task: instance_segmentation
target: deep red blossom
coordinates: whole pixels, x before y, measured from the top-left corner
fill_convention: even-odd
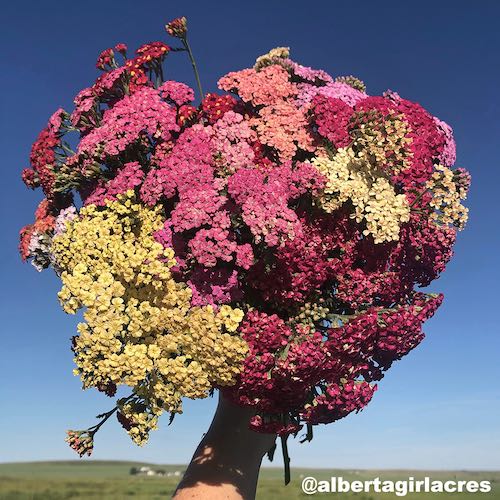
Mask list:
[[[350,119],[353,113],[353,108],[338,98],[327,97],[323,95],[318,95],[313,98],[311,106],[313,118],[313,122],[316,126],[319,134],[330,141],[336,148],[346,147],[351,141],[349,134],[348,127]]]
[[[433,315],[442,302],[444,296],[440,295],[428,297],[421,293],[416,293],[409,305],[404,305],[379,315],[379,329],[373,355],[374,360],[386,369],[396,360],[400,359],[419,344],[423,340],[425,336],[422,330],[422,324]]]
[[[146,72],[144,68],[144,62],[143,58],[135,58],[126,61],[125,66],[130,76],[129,88],[130,94],[134,93],[140,89],[145,86],[152,86],[152,84],[148,77]]]
[[[352,412],[358,412],[364,408],[370,401],[377,387],[364,382],[359,383],[351,381],[342,385],[338,384],[330,384],[323,393],[313,399],[312,404],[307,406],[301,416],[306,421],[313,424],[326,423],[330,423],[345,417]]]
[[[101,392],[105,393],[108,397],[112,397],[115,396],[117,390],[117,386],[113,383],[109,382],[110,383],[103,383],[97,386],[97,389]]]
[[[158,42],[152,42],[141,45],[136,51],[136,55],[138,56],[137,61],[141,64],[147,64],[153,59],[160,59],[167,55],[171,51],[170,47],[166,44],[162,42],[156,41]]]
[[[234,111],[237,106],[238,101],[232,95],[220,95],[213,93],[208,93],[202,101],[201,106],[202,115],[206,118],[209,124],[213,124],[223,116],[228,111]]]
[[[59,138],[46,127],[40,134],[32,147],[30,158],[31,164],[33,169],[36,173],[40,184],[46,197],[50,198],[54,198],[54,188],[55,180],[54,167],[56,159],[54,150],[60,143]]]
[[[395,181],[399,181],[408,187],[419,186],[430,178],[433,172],[433,164],[439,160],[444,151],[446,140],[446,136],[442,133],[432,115],[419,104],[405,99],[396,100],[398,112],[402,113],[410,128],[409,136],[412,140],[409,146],[412,153],[411,163],[411,167],[403,171],[396,177]]]
[[[288,422],[290,423],[284,423],[280,415],[276,415],[275,419],[263,417],[260,415],[256,415],[250,419],[249,428],[256,432],[275,434],[279,436],[284,436],[297,433],[303,426],[296,423]]]
[[[246,316],[240,327],[240,331],[254,354],[269,352],[284,348],[288,343],[292,335],[291,329],[287,326],[283,320],[276,315],[269,315],[255,311],[250,311]]]
[[[123,43],[118,43],[114,48],[114,50],[120,53],[124,56],[126,55],[127,49],[127,45]]]
[[[98,57],[96,64],[96,68],[103,70],[107,67],[111,67],[114,61],[114,54],[113,49],[109,48],[101,52],[99,56]]]
[[[400,241],[390,254],[389,261],[392,268],[399,273],[402,281],[423,286],[429,285],[431,281],[437,278],[453,255],[453,245],[456,239],[456,231],[452,228],[445,226],[439,226],[426,218],[415,214],[411,219],[402,229]]]
[[[22,179],[26,186],[30,188],[30,189],[34,189],[38,187],[40,184],[39,185],[39,180],[37,174],[34,170],[29,168],[25,168],[22,172]]]
[[[118,410],[116,414],[118,422],[121,424],[124,429],[128,431],[129,430],[133,427],[134,423],[133,421],[128,418],[122,413]]]
[[[188,126],[194,123],[198,116],[198,112],[197,108],[191,105],[183,105],[179,107],[177,121],[179,125],[183,127]]]
[[[255,264],[249,275],[249,283],[262,294],[263,298],[283,307],[287,304],[298,304],[304,302],[314,291],[319,289],[326,283],[334,278],[340,265],[351,266],[353,257],[352,250],[356,242],[357,231],[346,213],[339,213],[334,218],[326,217],[318,213],[314,217],[302,216],[299,220],[302,234],[278,248],[269,263],[262,261]]]

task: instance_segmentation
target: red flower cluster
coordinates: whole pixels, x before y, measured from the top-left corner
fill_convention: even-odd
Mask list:
[[[321,95],[317,95],[312,102],[312,112],[318,129],[318,133],[323,137],[327,139],[337,148],[346,147],[351,141],[349,134],[349,124],[354,110],[347,104],[339,99]]]
[[[206,95],[201,104],[202,116],[207,119],[208,123],[213,124],[223,116],[226,112],[235,110],[238,103],[234,97],[228,94],[224,95],[220,95],[212,93]]]
[[[111,68],[114,62],[114,53],[112,49],[108,48],[101,52],[97,59],[96,66],[97,69],[105,70],[107,67]]]
[[[136,61],[140,64],[145,64],[152,60],[160,60],[168,54],[171,50],[169,46],[162,42],[150,42],[139,47],[136,51],[137,56]]]
[[[422,325],[438,308],[442,300],[442,295],[429,297],[416,292],[408,298],[405,304],[395,309],[372,307],[364,313],[344,319],[345,323],[341,327],[332,328],[326,326],[313,333],[309,328],[300,327],[290,328],[279,316],[255,312],[248,313],[240,328],[251,350],[245,362],[245,368],[237,385],[224,390],[226,395],[239,404],[259,409],[259,417],[253,419],[251,424],[254,429],[263,432],[276,432],[281,435],[289,433],[291,422],[295,433],[301,421],[310,424],[329,423],[344,417],[350,412],[361,410],[370,400],[376,388],[369,383],[380,379],[392,363],[405,355],[423,340]],[[321,392],[316,392],[317,387],[322,387]]]

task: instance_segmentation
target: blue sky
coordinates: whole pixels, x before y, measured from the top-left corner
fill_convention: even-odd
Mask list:
[[[445,294],[445,303],[427,324],[425,342],[388,372],[371,404],[362,413],[317,430],[313,444],[291,444],[292,464],[319,467],[500,469],[500,414],[498,310],[498,187],[500,183],[498,152],[500,101],[498,94],[500,74],[499,2],[484,0],[473,2],[454,0],[407,2],[276,1],[228,2],[111,1],[58,2],[5,3],[3,10],[0,138],[4,176],[1,203],[2,242],[0,261],[2,266],[0,388],[2,399],[0,418],[0,461],[63,459],[76,458],[64,442],[64,429],[91,426],[97,413],[108,408],[110,401],[100,394],[81,391],[78,379],[74,377],[69,341],[78,319],[64,314],[57,304],[58,279],[50,272],[39,274],[30,266],[21,264],[17,252],[18,228],[31,221],[41,194],[28,191],[20,180],[21,169],[27,165],[30,145],[53,111],[60,106],[69,108],[74,94],[95,79],[94,61],[101,49],[124,41],[131,49],[146,41],[166,40],[163,23],[179,15],[188,16],[191,44],[197,58],[205,90],[215,90],[218,77],[229,71],[251,66],[257,56],[276,46],[291,46],[293,59],[336,75],[354,74],[364,80],[371,95],[390,88],[421,104],[453,127],[458,145],[458,164],[469,169],[474,179],[468,203],[471,211],[469,226],[459,235],[456,253],[445,274],[430,287]],[[124,459],[170,463],[186,462],[209,423],[216,401],[186,402],[185,412],[168,428],[166,419],[145,448],[136,448],[114,420],[98,433],[94,459]],[[167,77],[194,84],[187,58],[175,53],[167,63]]]

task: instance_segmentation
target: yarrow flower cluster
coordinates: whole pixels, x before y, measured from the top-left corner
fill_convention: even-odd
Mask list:
[[[305,439],[311,440],[313,425],[333,422],[365,407],[387,369],[423,341],[422,323],[434,314],[443,296],[418,292],[442,272],[451,257],[456,231],[464,227],[468,211],[463,205],[471,179],[466,170],[452,168],[457,154],[451,128],[419,105],[389,91],[382,96],[368,96],[364,83],[352,76],[336,77],[291,61],[288,48],[280,47],[257,59],[255,67],[226,74],[218,81],[222,94],[207,94],[196,106],[193,90],[183,83],[163,79],[162,65],[171,52],[187,51],[194,64],[187,39],[187,19],[179,18],[166,25],[167,32],[184,44],[178,49],[159,42],[145,44],[129,59],[124,43],[102,52],[96,65],[103,73],[92,86],[77,93],[72,114],[58,109],[36,140],[22,179],[31,190],[41,186],[44,196],[32,223],[21,230],[20,253],[40,270],[52,266],[63,281],[59,299],[66,313],[84,312],[72,345],[76,370],[85,388],[94,387],[112,397],[119,386],[129,386],[130,396],[118,400],[114,409],[99,416],[101,423],[84,431],[69,431],[67,442],[81,455],[91,453],[96,431],[113,413],[137,444],[145,443],[163,411],[174,415],[182,411],[182,398],[202,399],[217,389],[238,405],[251,407],[255,413],[249,424],[254,431],[277,433],[284,439],[305,427]],[[80,134],[74,150],[66,134]]]

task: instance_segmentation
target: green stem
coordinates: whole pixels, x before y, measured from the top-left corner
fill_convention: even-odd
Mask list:
[[[290,468],[290,459],[288,451],[287,443],[288,435],[286,436],[281,436],[281,445],[283,457],[284,465],[284,477],[285,485],[289,484],[290,482],[291,477]]]
[[[159,67],[159,75],[161,83],[163,83],[165,81],[164,77],[163,66],[160,62]]]
[[[421,192],[419,194],[414,200],[410,206],[410,209],[414,207],[426,193],[430,191],[429,190],[428,187]]]
[[[100,428],[118,409],[118,405],[116,405],[116,406],[107,412],[101,414],[96,417],[97,418],[101,418],[102,420],[97,424],[89,428],[88,430],[93,436]],[[125,403],[131,399],[134,395],[134,393],[132,393],[126,398],[122,400],[124,404]]]
[[[270,462],[272,462],[274,458],[274,456],[276,449],[276,443],[273,444],[273,445],[267,453],[267,456]]]
[[[313,426],[309,423],[307,423],[307,432],[303,439],[299,442],[302,443],[303,443],[307,441],[312,441],[313,437]]]
[[[60,145],[60,146],[66,154],[71,155],[69,156],[75,155],[75,153],[65,142],[61,142]]]
[[[201,101],[202,99],[203,101],[204,96],[198,71],[196,63],[187,38],[183,38],[182,41],[187,51],[192,65],[196,80]]]
[[[117,407],[114,407],[113,409],[101,415],[102,421],[88,429],[93,436],[97,432],[104,423],[117,411]]]

